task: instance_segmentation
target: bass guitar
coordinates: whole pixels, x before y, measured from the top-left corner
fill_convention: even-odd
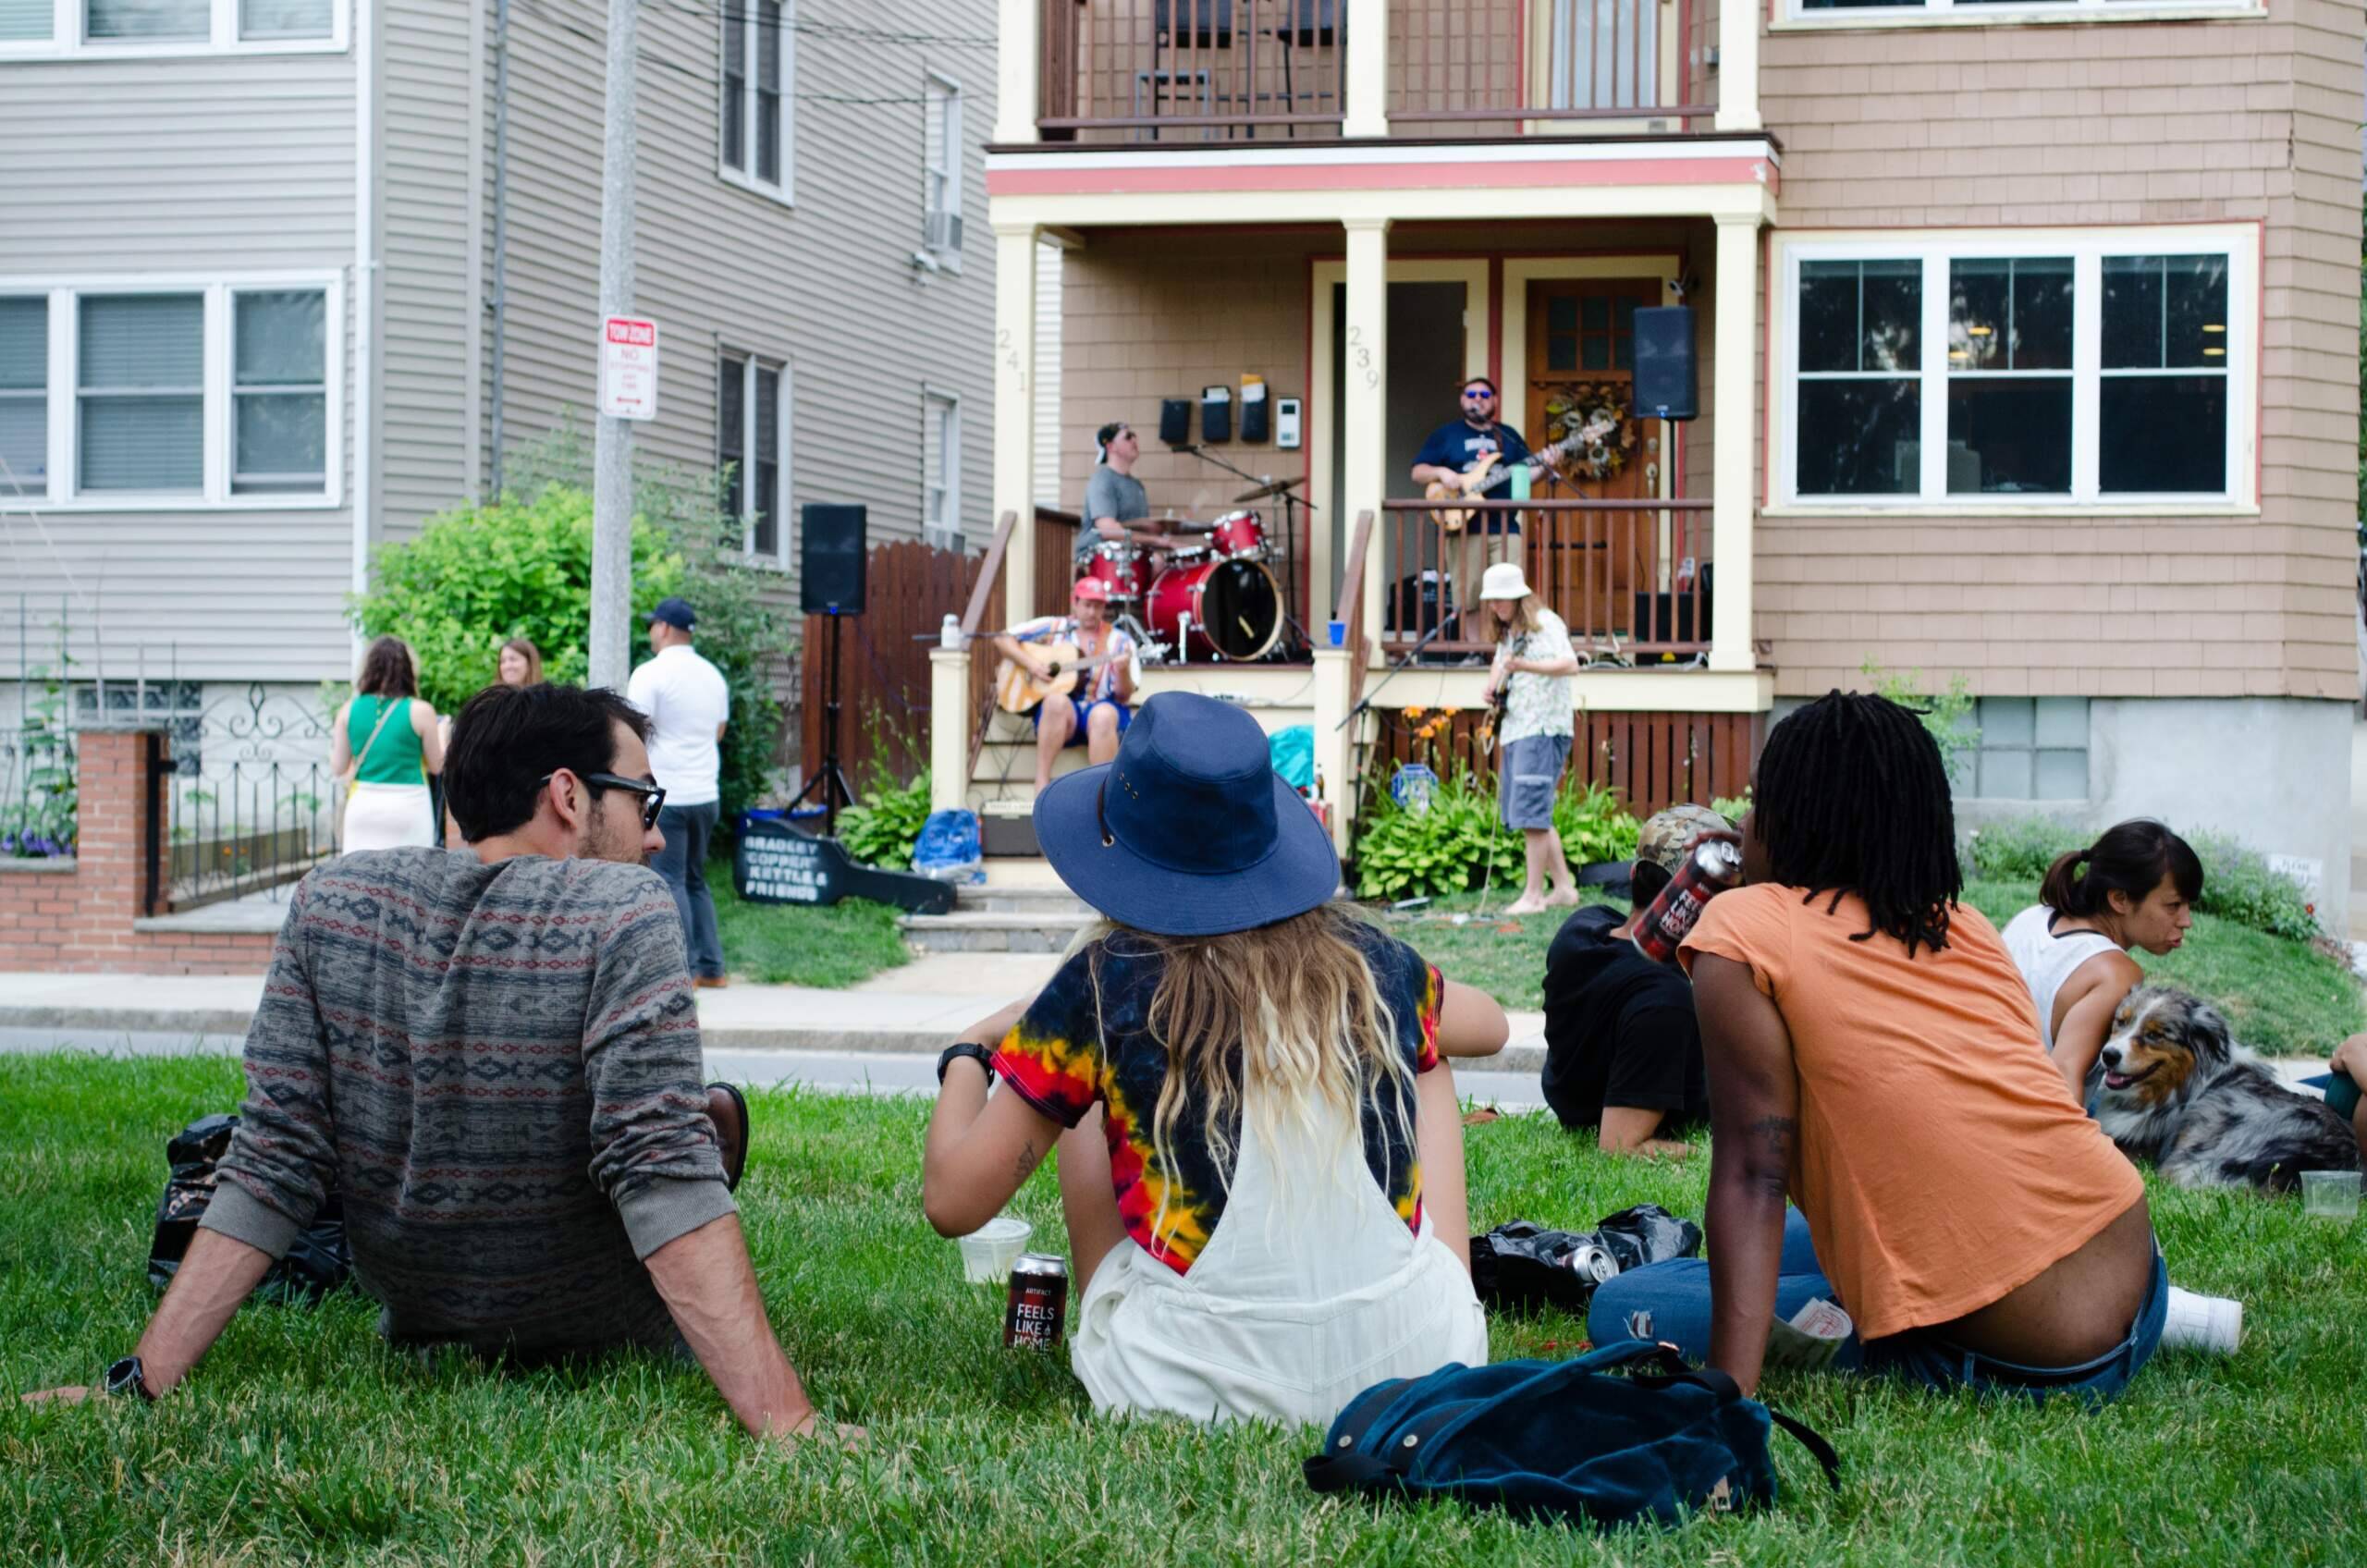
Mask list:
[[[1035,645],[1051,669],[1048,678],[1039,681],[1023,666],[1008,657],[1001,660],[997,678],[996,702],[1004,712],[1023,716],[1051,696],[1070,696],[1076,688],[1079,678],[1118,659],[1131,657],[1131,651],[1115,651],[1085,659],[1076,643],[1049,643]]]
[[[1501,454],[1490,453],[1482,455],[1455,480],[1434,480],[1426,486],[1425,498],[1434,501],[1473,499],[1509,477],[1511,471],[1502,467]],[[1521,460],[1515,467],[1525,468],[1531,476],[1557,469],[1562,460],[1581,445],[1580,437],[1576,433]],[[1478,513],[1475,509],[1439,508],[1429,515],[1447,533],[1460,533]]]

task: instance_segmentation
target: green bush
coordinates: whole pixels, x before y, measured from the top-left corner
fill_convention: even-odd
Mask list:
[[[925,770],[901,788],[882,779],[865,791],[861,803],[842,809],[837,818],[837,839],[858,863],[892,870],[912,870],[914,846],[930,811],[931,779]]]
[[[1525,872],[1521,834],[1501,825],[1496,794],[1464,770],[1437,786],[1426,811],[1408,810],[1381,796],[1371,810],[1355,846],[1358,897],[1392,899],[1446,894],[1492,885],[1518,887]],[[1625,809],[1615,790],[1566,779],[1555,801],[1554,821],[1572,865],[1633,857],[1640,826]]]
[[[2289,876],[2271,870],[2263,855],[2220,835],[2198,834],[2186,836],[2204,866],[2204,886],[2196,909],[2277,937],[2308,942],[2322,934],[2314,909],[2302,887]],[[2039,817],[2025,817],[1975,829],[1968,837],[1965,856],[1969,878],[2039,882],[2059,854],[2089,845],[2090,835]]]
[[[1960,674],[1952,677],[1944,692],[1924,692],[1921,670],[1902,673],[1885,670],[1870,656],[1860,667],[1878,695],[1915,712],[1938,746],[1951,784],[1960,786],[1968,781],[1968,769],[1980,742],[1981,729],[1971,721],[1975,704],[1968,679]]]
[[[411,644],[419,659],[423,696],[447,714],[497,677],[498,645],[511,636],[525,635],[542,649],[549,680],[580,682],[587,674],[593,509],[583,443],[570,424],[512,460],[518,485],[497,501],[432,517],[417,537],[382,549],[374,564],[373,587],[353,607],[366,635],[395,634]],[[740,811],[763,801],[783,713],[773,685],[776,668],[791,652],[791,623],[763,598],[768,579],[741,557],[742,522],[721,511],[719,480],[663,466],[636,473],[632,632],[637,659],[646,656],[644,614],[659,598],[677,594],[690,599],[698,614],[697,647],[727,679],[732,715],[721,746],[722,840],[733,838]]]

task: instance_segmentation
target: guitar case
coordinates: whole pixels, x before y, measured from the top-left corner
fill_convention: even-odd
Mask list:
[[[837,840],[814,836],[779,819],[743,818],[734,856],[734,890],[742,901],[827,906],[852,896],[891,904],[915,914],[950,913],[956,901],[953,886],[926,876],[858,865]]]

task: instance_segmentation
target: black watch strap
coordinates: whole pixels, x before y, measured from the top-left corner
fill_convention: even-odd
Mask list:
[[[106,1394],[117,1397],[129,1395],[135,1396],[143,1403],[153,1403],[156,1397],[146,1384],[143,1366],[140,1356],[134,1354],[118,1360],[108,1367],[103,1386]]]
[[[976,1060],[985,1071],[990,1084],[996,1075],[993,1060],[994,1052],[991,1048],[974,1041],[960,1041],[949,1047],[941,1053],[937,1065],[937,1076],[941,1086],[951,1063],[957,1059],[967,1057]]]

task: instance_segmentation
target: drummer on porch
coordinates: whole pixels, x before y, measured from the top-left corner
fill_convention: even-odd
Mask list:
[[[1068,667],[1105,661],[1078,674],[1069,694],[1047,696],[1028,712],[1036,725],[1037,751],[1036,787],[1040,791],[1050,783],[1054,763],[1062,748],[1081,743],[1086,746],[1090,764],[1113,761],[1131,716],[1136,646],[1128,633],[1110,622],[1108,584],[1089,577],[1073,583],[1072,615],[1039,617],[1014,626],[993,640],[999,653],[1037,684],[1057,677],[1047,650],[1063,643],[1074,649],[1074,656],[1058,661]]]
[[[1121,421],[1103,424],[1097,433],[1097,463],[1086,484],[1074,557],[1076,573],[1083,574],[1097,548],[1105,544],[1132,544],[1155,549],[1172,547],[1172,535],[1155,526],[1134,526],[1148,520],[1150,510],[1144,484],[1132,474],[1140,455],[1139,437],[1127,423]]]

